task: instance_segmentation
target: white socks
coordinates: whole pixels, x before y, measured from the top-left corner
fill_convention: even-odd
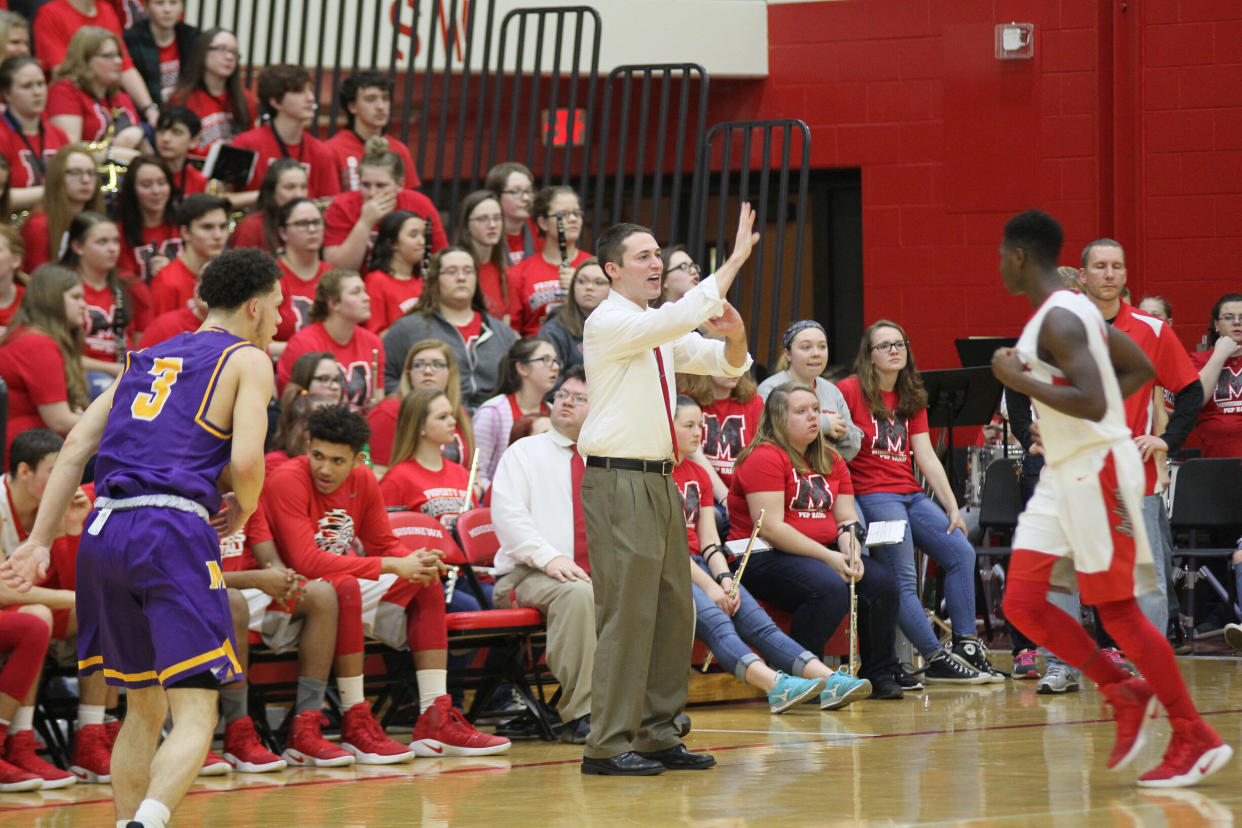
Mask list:
[[[347,677],[337,677],[336,681],[341,700],[342,709],[347,711],[357,704],[365,701],[364,688],[363,690],[364,679],[362,675]]]
[[[434,702],[438,697],[446,694],[446,685],[447,669],[421,669],[416,671],[416,678],[419,690],[419,703],[420,713],[425,712]]]
[[[144,799],[132,820],[140,822],[146,828],[166,828],[167,823],[171,817],[171,811],[162,803],[153,799]]]
[[[15,713],[9,729],[9,733],[16,733],[28,730],[32,730],[33,724],[34,706],[21,706]]]
[[[91,705],[79,704],[78,709],[77,725],[79,729],[89,725],[102,725],[104,720],[105,710],[105,705]]]

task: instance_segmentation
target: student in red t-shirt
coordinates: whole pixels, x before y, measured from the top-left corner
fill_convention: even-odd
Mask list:
[[[168,103],[189,108],[201,120],[201,130],[191,154],[200,158],[206,157],[212,145],[220,141],[227,141],[249,129],[258,117],[257,102],[253,94],[242,86],[238,44],[233,32],[220,28],[210,28],[199,36],[187,61],[183,62],[177,83]]]
[[[31,57],[31,41],[30,24],[27,18],[17,12],[7,9],[0,13],[0,60],[12,57]]]
[[[158,107],[152,98],[141,75],[135,68],[122,42],[123,28],[121,19],[109,3],[98,0],[52,0],[40,7],[34,17],[35,53],[49,70],[56,70],[70,60],[74,34],[88,28],[101,28],[114,37],[120,57],[116,59],[119,84],[136,105],[136,111],[153,117]]]
[[[324,258],[338,268],[363,269],[366,265],[376,226],[382,218],[395,210],[406,210],[422,217],[431,223],[431,251],[435,252],[447,246],[447,238],[437,209],[426,196],[415,190],[401,188],[399,183],[404,177],[404,164],[399,155],[390,151],[379,137],[373,137],[359,165],[360,190],[340,194],[333,200],[325,215],[326,226]]]
[[[536,254],[537,246],[532,224],[531,207],[535,195],[534,176],[526,166],[518,162],[510,161],[498,164],[489,170],[484,181],[484,188],[492,192],[500,202],[504,218],[505,247],[508,253],[510,269],[525,258]]]
[[[826,642],[849,611],[848,578],[856,578],[856,591],[864,623],[860,624],[861,677],[871,681],[873,699],[901,699],[904,693],[893,676],[898,666],[895,650],[897,592],[889,569],[861,555],[861,536],[849,471],[820,433],[818,399],[809,387],[793,383],[774,390],[768,397],[756,437],[739,458],[729,495],[730,539],[747,539],[761,511],[765,513],[759,536],[772,545],[773,550],[752,555],[745,572],[746,588],[756,597],[794,615],[789,636],[813,654],[823,654]]]
[[[147,285],[164,266],[181,254],[182,240],[176,219],[171,172],[163,160],[154,156],[141,156],[133,161],[122,179],[115,204],[115,209],[121,228],[121,268],[134,274]]]
[[[84,143],[65,144],[49,162],[44,188],[43,211],[32,214],[21,228],[25,251],[22,270],[29,274],[42,263],[58,260],[65,246],[65,237],[72,217],[86,209],[103,212],[104,206],[95,160]]]
[[[688,396],[678,395],[673,421],[679,456],[672,477],[678,489],[686,523],[693,597],[696,611],[695,634],[720,661],[720,668],[767,694],[771,713],[780,713],[818,692],[820,710],[837,709],[869,696],[872,688],[869,680],[856,678],[844,670],[832,671],[819,658],[781,631],[744,586],[738,585],[737,594],[731,597],[734,583],[728,557],[717,533],[712,494],[712,484],[705,469],[689,458],[700,451],[703,431],[702,413],[697,403]],[[751,651],[752,645],[764,658]]]
[[[1203,444],[1203,457],[1242,457],[1242,293],[1226,293],[1214,304],[1206,335],[1210,348],[1191,355],[1205,392],[1205,401],[1195,428]]]
[[[148,325],[142,336],[141,347],[150,347],[180,334],[195,331],[199,328],[206,315],[207,307],[198,295],[196,290],[188,305],[156,316]]]
[[[256,203],[256,209],[238,224],[229,242],[231,248],[252,247],[262,249],[274,255],[280,253],[281,243],[278,230],[281,209],[292,200],[308,197],[307,171],[297,160],[281,158],[274,161],[265,172]]]
[[[103,155],[110,154],[121,163],[127,163],[141,152],[151,150],[142,128],[138,111],[129,95],[120,89],[123,48],[119,37],[111,32],[95,27],[85,27],[74,34],[64,61],[55,71],[56,82],[49,88],[47,108],[50,122],[61,129],[70,141],[103,142],[110,148]]]
[[[331,150],[306,130],[315,117],[317,103],[309,71],[301,67],[289,65],[267,66],[260,72],[257,89],[263,113],[271,118],[265,125],[241,133],[232,140],[233,147],[255,151],[258,156],[251,178],[242,190],[257,191],[270,164],[278,158],[294,158],[308,170],[308,189],[310,198],[334,196],[340,192],[340,179],[335,156]]]
[[[15,279],[24,251],[24,245],[19,232],[11,224],[0,224],[0,340],[18,309],[25,287]]]
[[[455,441],[456,427],[453,405],[444,392],[429,388],[412,390],[402,399],[398,415],[396,432],[389,469],[380,483],[380,490],[386,506],[421,512],[440,521],[447,530],[452,530],[465,502],[469,472],[463,465],[447,460],[443,455],[443,447]]]
[[[371,301],[371,316],[366,327],[381,336],[395,320],[411,310],[422,292],[424,273],[427,262],[427,239],[428,223],[424,218],[410,211],[397,210],[381,219],[370,261],[372,271],[366,275],[367,291]]]
[[[890,569],[900,593],[899,623],[902,631],[928,662],[924,678],[928,682],[975,683],[1003,680],[1004,676],[992,669],[977,639],[973,548],[967,539],[955,496],[929,437],[926,393],[910,352],[905,331],[893,321],[881,320],[872,324],[864,333],[854,366],[856,374],[837,384],[855,424],[863,431],[860,452],[848,463],[859,508],[869,522],[904,521],[906,534],[900,543],[874,547],[871,555]],[[936,637],[918,596],[914,554],[915,543],[939,565],[945,577],[945,598],[953,632],[952,658]],[[941,503],[929,499],[914,474],[915,462]]]
[[[327,351],[312,351],[301,354],[294,362],[290,370],[290,378],[284,393],[300,389],[313,396],[328,399],[331,404],[338,405],[346,403],[343,374],[334,353]]]
[[[511,323],[521,336],[534,336],[549,313],[564,303],[575,268],[591,256],[588,251],[580,250],[576,247],[583,225],[583,216],[578,195],[571,187],[561,185],[545,188],[537,194],[532,206],[532,212],[539,231],[541,247],[537,255],[528,256],[512,269],[510,284],[510,307]]]
[[[188,162],[189,151],[194,147],[201,132],[201,120],[192,110],[183,106],[169,105],[162,109],[155,127],[155,147],[157,155],[166,163],[173,177],[174,202],[185,196],[206,191],[208,180],[196,166]]]
[[[277,261],[282,271],[282,303],[280,307],[281,318],[272,352],[277,358],[285,342],[308,323],[318,281],[332,267],[320,259],[323,239],[323,217],[317,203],[304,198],[296,198],[286,203],[280,210],[277,230],[282,251]]]
[[[167,101],[176,85],[183,65],[188,58],[199,35],[199,30],[182,21],[185,9],[184,0],[145,0],[145,17],[124,31],[124,39],[135,68],[142,77],[152,100],[161,103]]]
[[[702,453],[709,464],[711,472],[722,482],[726,491],[732,480],[735,463],[743,450],[754,438],[765,401],[758,395],[756,383],[748,373],[740,377],[704,376],[677,374],[679,390],[692,397],[701,408],[704,426]]]
[[[404,166],[404,187],[417,189],[421,183],[414,166],[408,147],[395,137],[384,134],[390,123],[392,104],[393,81],[389,74],[370,70],[352,72],[341,84],[338,93],[340,107],[346,118],[345,128],[337,131],[326,143],[335,153],[342,178],[341,192],[361,189],[360,164],[370,138],[377,136],[384,137],[388,149],[400,155]]]
[[[402,399],[414,389],[431,389],[444,392],[452,405],[456,428],[454,440],[443,445],[441,451],[448,460],[464,465],[472,463],[474,440],[471,418],[461,403],[461,383],[457,358],[450,347],[441,340],[429,338],[413,343],[408,352],[397,391],[383,400],[368,412],[368,425],[372,428],[371,455],[377,474],[382,474],[390,462],[394,441],[399,406]],[[484,489],[476,482],[476,496],[481,497]]]
[[[116,225],[101,214],[85,211],[74,218],[69,231],[69,245],[61,264],[74,269],[82,279],[86,309],[84,330],[85,340],[83,361],[92,397],[102,393],[123,370],[127,337],[136,341],[148,322],[150,299],[147,287],[127,272],[118,272],[117,264],[120,252],[120,236]]]
[[[227,236],[228,214],[228,202],[223,199],[205,194],[195,194],[184,199],[177,209],[177,219],[183,246],[181,254],[157,273],[150,284],[152,313],[157,316],[179,308],[187,307],[195,293],[203,268],[223,252]]]
[[[31,57],[14,57],[0,63],[0,97],[6,108],[0,120],[0,150],[10,169],[10,207],[15,210],[30,210],[43,200],[43,186],[48,164],[58,149],[70,141],[62,130],[51,124],[46,114],[47,90],[43,69],[37,60]]]
[[[320,277],[310,315],[310,323],[290,339],[277,364],[278,391],[282,392],[289,381],[294,362],[307,351],[322,351],[334,354],[345,379],[346,398],[349,404],[359,410],[369,408],[382,393],[382,384],[374,369],[385,364],[384,350],[379,338],[362,325],[370,316],[369,300],[363,280],[356,272],[333,268]]]
[[[501,239],[504,226],[504,217],[499,199],[488,189],[473,191],[461,200],[455,220],[453,244],[471,250],[479,264],[479,283],[486,299],[489,313],[499,318],[506,318],[508,311],[509,281],[508,277],[509,263],[507,250]]]
[[[82,361],[82,327],[85,311],[83,288],[76,272],[58,265],[44,265],[32,273],[17,313],[12,320],[0,345],[0,376],[8,386],[9,406],[6,433],[6,448],[11,446],[14,436],[30,428],[48,428],[63,436],[76,424],[89,399]]]

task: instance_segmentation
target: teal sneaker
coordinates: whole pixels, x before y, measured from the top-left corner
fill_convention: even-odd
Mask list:
[[[770,712],[774,714],[778,714],[808,697],[820,692],[825,687],[825,680],[821,678],[809,679],[793,677],[778,671],[776,684],[772,690],[767,691],[767,696]]]
[[[820,710],[831,710],[846,706],[854,701],[864,699],[870,696],[872,691],[872,686],[869,680],[856,678],[843,670],[837,670],[832,676],[827,679],[825,687],[820,695]]]

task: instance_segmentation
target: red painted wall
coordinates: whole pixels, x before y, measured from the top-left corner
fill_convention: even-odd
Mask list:
[[[770,76],[763,81],[713,81],[711,119],[800,117],[812,127],[812,166],[862,168],[865,316],[897,318],[911,332],[921,368],[952,367],[958,363],[951,341],[960,335],[1014,335],[1029,312],[1025,300],[1009,296],[998,282],[996,249],[1005,219],[1034,205],[1057,215],[1067,230],[1063,264],[1076,264],[1083,244],[1099,236],[1114,236],[1126,246],[1134,296],[1159,292],[1173,303],[1177,330],[1189,347],[1198,340],[1217,295],[1242,288],[1242,5],[1234,0],[1162,0],[1156,3],[1080,0],[1022,3],[1003,0],[846,0],[834,2],[769,6]],[[1036,25],[1035,58],[1027,61],[998,61],[993,56],[993,25],[1014,20]]]

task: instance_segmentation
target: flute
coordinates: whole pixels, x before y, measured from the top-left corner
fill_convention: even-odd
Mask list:
[[[558,299],[565,299],[568,295],[569,291],[569,287],[563,283],[564,277],[563,271],[570,266],[567,243],[565,235],[564,222],[563,216],[560,212],[555,215],[556,221],[558,244],[561,262],[560,267],[561,272],[560,275],[562,282],[555,293]]]
[[[729,594],[730,600],[735,599],[739,592],[741,579],[761,528],[766,509],[761,509],[760,514],[754,526],[737,572],[733,577],[733,585]],[[703,664],[702,672],[706,673],[715,655],[709,650]]]
[[[479,453],[477,447],[474,451],[466,489],[460,510],[463,514],[469,510],[473,495],[473,486],[476,478]],[[451,602],[460,572],[460,567],[450,564],[445,586],[445,596],[446,604]]]
[[[379,372],[379,349],[372,349],[371,368],[372,391],[371,395],[370,404],[375,405],[382,401],[384,397],[384,390],[383,380]]]
[[[851,574],[849,582],[849,607],[848,654],[849,660],[848,671],[850,675],[857,676],[858,641],[857,634],[857,598],[855,584],[857,579],[854,574],[856,559],[856,550],[859,541],[851,532],[850,537],[850,551],[849,558]]]

